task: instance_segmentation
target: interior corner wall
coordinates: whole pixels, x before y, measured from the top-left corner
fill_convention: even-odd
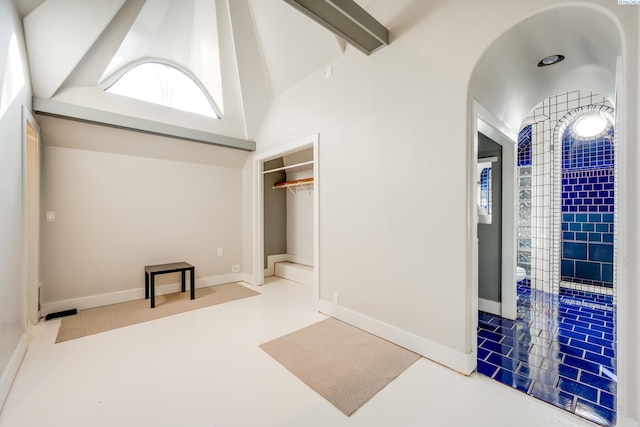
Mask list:
[[[21,21],[12,1],[0,1],[0,8],[0,237],[0,308],[0,387],[0,409],[4,401],[15,372],[8,372],[18,365],[23,354],[18,354],[21,341],[25,335],[27,322],[24,258],[25,243],[23,232],[23,203],[22,112],[23,106],[30,109],[32,95]]]
[[[313,222],[314,216],[313,193],[315,190],[313,186],[302,186],[291,191],[284,189],[279,191],[286,191],[286,216],[287,220],[286,225],[287,230],[286,235],[287,242],[286,246],[287,252],[291,261],[310,266],[314,266],[314,236]],[[313,177],[313,169],[295,172],[287,172],[286,180],[289,181]]]
[[[253,284],[257,282],[256,272],[254,272],[253,253],[253,239],[254,213],[252,209],[253,203],[253,197],[252,184],[254,180],[253,160],[252,156],[247,156],[242,169],[242,204],[243,208],[242,223],[243,236],[242,247],[242,259],[241,270],[243,273],[243,280]]]
[[[214,165],[47,145],[48,142],[77,138],[80,128],[60,119],[56,124],[48,120],[41,122],[42,139],[45,144],[42,162],[42,210],[55,212],[55,221],[42,223],[41,252],[42,301],[44,305],[136,290],[140,295],[144,286],[143,266],[148,265],[184,261],[195,265],[197,286],[205,286],[219,279],[240,280],[231,276],[233,265],[241,265],[243,237],[242,187],[243,175],[241,167],[225,167]],[[124,139],[130,145],[134,146],[150,136],[129,131],[90,125],[83,137],[90,139]],[[156,283],[160,285],[179,282],[178,273],[159,276]],[[201,144],[175,140],[185,151],[203,149]],[[223,248],[222,256],[217,255],[217,248]]]
[[[286,180],[286,173],[283,171],[268,173],[263,175],[263,216],[264,224],[263,228],[264,232],[264,268],[267,269],[267,261],[269,256],[287,254],[287,200],[286,189],[274,189],[272,185],[282,182]],[[285,166],[281,157],[264,163],[264,170],[276,169]]]

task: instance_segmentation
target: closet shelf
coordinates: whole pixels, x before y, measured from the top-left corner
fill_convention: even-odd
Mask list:
[[[283,188],[295,187],[300,186],[313,184],[313,179],[312,177],[310,178],[305,178],[297,180],[287,181],[275,184],[272,188],[274,189]]]
[[[287,171],[292,169],[299,168],[310,165],[313,165],[314,162],[315,161],[312,160],[308,161],[289,165],[273,169],[268,170],[261,172],[264,174],[286,170],[288,170]]]

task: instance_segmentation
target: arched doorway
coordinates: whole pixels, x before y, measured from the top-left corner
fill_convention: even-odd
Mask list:
[[[515,321],[481,312],[479,316],[477,338],[478,371],[523,392],[603,425],[614,425],[616,420],[616,367],[599,360],[594,366],[584,362],[588,357],[605,355],[604,347],[589,347],[586,334],[582,343],[581,319],[565,316],[559,303],[561,256],[559,252],[560,240],[554,240],[561,230],[561,215],[553,210],[551,199],[554,193],[560,196],[553,185],[561,185],[552,174],[554,154],[554,127],[564,116],[552,107],[553,96],[575,92],[596,92],[613,105],[615,100],[617,58],[623,53],[620,32],[614,22],[603,13],[591,7],[570,6],[550,9],[528,18],[499,37],[478,62],[470,81],[470,94],[476,103],[489,112],[508,133],[517,134],[527,119],[532,123],[543,123],[533,129],[532,159],[534,167],[539,169],[536,176],[520,177],[518,181],[527,180],[532,183],[530,208],[532,213],[529,219],[535,223],[536,231],[529,236],[532,268],[528,270],[527,280],[533,279],[540,289],[533,287],[518,289],[518,317]],[[548,67],[544,57],[565,57],[565,61]],[[585,49],[597,52],[594,56],[576,47],[578,39]],[[471,159],[477,156],[475,139],[471,144]],[[562,331],[558,323],[571,324],[571,331]],[[567,110],[580,107],[579,101],[575,106],[567,98]],[[473,109],[474,124],[483,118]],[[577,347],[570,348],[574,340]]]

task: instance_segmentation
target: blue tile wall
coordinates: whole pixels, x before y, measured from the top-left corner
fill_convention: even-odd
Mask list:
[[[601,134],[589,139],[583,138],[575,134],[573,124],[568,124],[562,136],[562,210],[563,214],[562,235],[561,279],[565,281],[609,287],[613,286],[614,231],[615,189],[614,172],[615,150],[614,128],[611,124]],[[532,125],[527,125],[520,130],[518,137],[518,166],[524,169],[532,165]]]
[[[612,245],[598,244],[589,244],[589,259],[597,262],[608,263],[613,263],[613,256]]]
[[[602,281],[601,267],[601,263],[579,261],[575,261],[575,277],[578,278],[587,279],[595,281]]]
[[[600,135],[590,139],[583,139],[574,135],[573,126],[568,125],[563,134],[562,141],[563,152],[562,154],[563,162],[562,166],[563,170],[579,170],[596,168],[601,167],[612,167],[614,163],[614,152],[613,148],[614,134],[613,126],[609,125],[608,129]]]
[[[563,213],[581,213],[587,214],[601,213],[599,214],[609,213],[613,214],[614,210],[614,167],[596,169],[580,171],[570,171],[562,173],[562,209]],[[594,231],[601,232],[605,232],[603,225],[599,230],[589,229],[580,230],[590,232]],[[589,222],[597,222],[589,219]],[[577,222],[588,222],[585,220]]]
[[[480,179],[480,187],[481,197],[480,203],[483,208],[488,215],[492,214],[491,213],[491,205],[492,207],[491,198],[491,168],[486,168],[481,172]]]
[[[587,259],[587,243],[569,242],[563,241],[563,260],[583,260]]]
[[[518,139],[518,166],[531,166],[531,153],[532,131],[532,125],[527,125],[520,131]]]
[[[562,245],[561,278],[565,281],[609,287],[613,287],[614,227],[614,167],[574,171],[563,171],[562,176]]]
[[[564,213],[562,217],[563,229],[575,230],[580,229],[586,232],[577,232],[566,231],[562,233],[562,249],[561,272],[562,280],[573,282],[609,287],[613,287],[613,215],[606,215],[596,214],[588,215],[569,213]]]

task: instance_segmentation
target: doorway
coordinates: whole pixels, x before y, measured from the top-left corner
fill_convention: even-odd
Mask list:
[[[480,132],[478,138],[478,266],[479,310],[501,316],[501,305],[502,259],[501,255],[502,241],[502,147]]]
[[[294,269],[292,275],[301,274],[306,277],[311,277],[310,281],[314,288],[314,300],[319,299],[319,188],[318,135],[314,134],[270,151],[257,155],[254,159],[254,261],[254,285],[264,285],[265,276],[275,274],[276,263],[282,263],[277,268]],[[287,215],[293,216],[290,220],[286,220]]]
[[[476,244],[472,247],[474,264],[472,268],[473,280],[478,286],[474,299],[478,301],[478,308],[511,320],[515,319],[517,314],[516,301],[516,273],[517,179],[516,175],[517,149],[516,137],[495,116],[475,100],[473,104],[474,110],[475,128],[473,165],[474,183],[471,196],[477,212],[474,223],[469,229]],[[481,188],[477,181],[478,159],[483,156],[481,152],[482,141],[486,147],[493,147],[484,156],[490,159],[500,159],[500,184],[492,190],[493,200],[498,199],[500,208],[493,207],[491,212],[496,214],[497,223],[490,225],[481,224],[482,220],[478,203]],[[494,244],[486,247],[481,247],[485,243],[479,240],[488,238],[483,228],[493,228]],[[480,284],[480,271],[488,272],[488,261],[492,264],[491,278],[485,276]],[[481,255],[480,250],[486,252]]]
[[[517,317],[515,321],[492,315],[480,307],[478,323],[477,371],[520,391],[604,426],[615,425],[618,382],[617,361],[615,283],[614,275],[615,255],[615,145],[612,110],[607,99],[592,92],[573,91],[556,95],[540,103],[527,118],[519,139],[518,161],[519,191],[518,263],[530,268],[526,283],[518,283]],[[577,126],[584,117],[596,118],[606,125],[589,136],[581,133]],[[542,105],[549,111],[548,115],[535,115]]]
[[[561,200],[560,180],[551,181],[549,174],[539,174],[540,178],[522,178],[531,182],[531,222],[535,229],[528,238],[531,242],[530,287],[524,287],[519,307],[524,307],[522,319],[511,336],[492,336],[496,329],[505,333],[513,323],[500,321],[494,317],[479,318],[478,327],[487,326],[486,332],[472,334],[470,345],[476,347],[478,357],[477,370],[550,403],[605,425],[614,424],[618,402],[623,402],[636,391],[621,373],[607,365],[614,360],[609,354],[614,353],[621,369],[629,366],[624,359],[634,353],[620,333],[629,319],[635,322],[624,296],[629,296],[629,284],[624,281],[628,269],[622,262],[616,265],[608,258],[595,260],[589,257],[591,240],[586,243],[587,256],[570,250],[585,247],[577,234],[579,224],[582,232],[590,232],[590,217],[562,216],[562,212],[552,211],[549,194]],[[558,121],[564,114],[551,108],[566,91],[590,88],[610,101],[616,109],[616,121],[620,124],[630,104],[625,99],[628,94],[621,85],[625,80],[621,58],[625,54],[623,29],[605,8],[587,3],[545,9],[531,15],[500,35],[484,52],[475,67],[469,85],[469,93],[516,133],[530,113],[535,115],[535,121]],[[594,303],[583,300],[582,288],[570,295],[556,293],[562,276],[569,276],[573,267],[573,274],[592,282],[614,275],[620,306],[612,308],[606,315],[589,312]],[[550,142],[539,145],[540,151],[530,153],[541,169],[554,167],[552,159],[562,151],[553,134],[557,128],[545,124],[532,130],[534,140],[543,137]],[[621,338],[617,345],[618,351],[606,346],[592,347],[587,345],[596,340],[617,336]],[[620,214],[613,228],[624,241],[626,216],[620,204]],[[477,145],[474,122],[469,122],[470,151],[475,164]],[[605,325],[575,324],[576,308],[584,312],[580,316],[599,320]],[[560,244],[563,222],[576,233],[564,248]],[[623,124],[615,139],[624,153],[625,132],[630,126]],[[620,164],[618,189],[626,189],[625,164]],[[563,248],[571,256],[562,275],[561,264]],[[583,95],[578,99],[567,99],[569,109],[580,107]],[[542,95],[561,94],[532,110],[542,99]],[[477,254],[471,253],[471,272],[476,271]],[[572,398],[564,394],[573,389],[586,392]],[[617,256],[624,260],[625,245],[620,244]],[[634,412],[621,404],[622,414]],[[506,342],[514,344],[504,356]],[[565,52],[569,61],[554,65],[562,59]],[[611,322],[609,312],[619,321],[616,325]],[[605,363],[595,364],[588,358],[595,358]],[[536,40],[531,45],[523,44],[522,40]],[[590,331],[596,331],[603,337],[593,337]],[[604,230],[594,238],[605,238]],[[570,347],[574,340],[583,346]],[[469,204],[471,216],[476,206]],[[600,271],[592,265],[600,261]],[[505,358],[509,365],[498,364]],[[478,286],[471,278],[470,286]],[[592,387],[595,383],[606,388]],[[474,121],[478,116],[472,111]]]
[[[263,192],[264,250],[264,260],[265,276],[277,276],[305,284],[312,285],[314,264],[313,255],[313,194],[314,190],[313,169],[313,149],[310,147],[264,162],[263,167]]]
[[[25,198],[24,202],[25,222],[24,229],[26,246],[25,253],[26,285],[27,315],[29,324],[37,324],[40,317],[40,280],[39,261],[40,239],[40,132],[38,124],[28,110],[23,107],[23,158]]]

